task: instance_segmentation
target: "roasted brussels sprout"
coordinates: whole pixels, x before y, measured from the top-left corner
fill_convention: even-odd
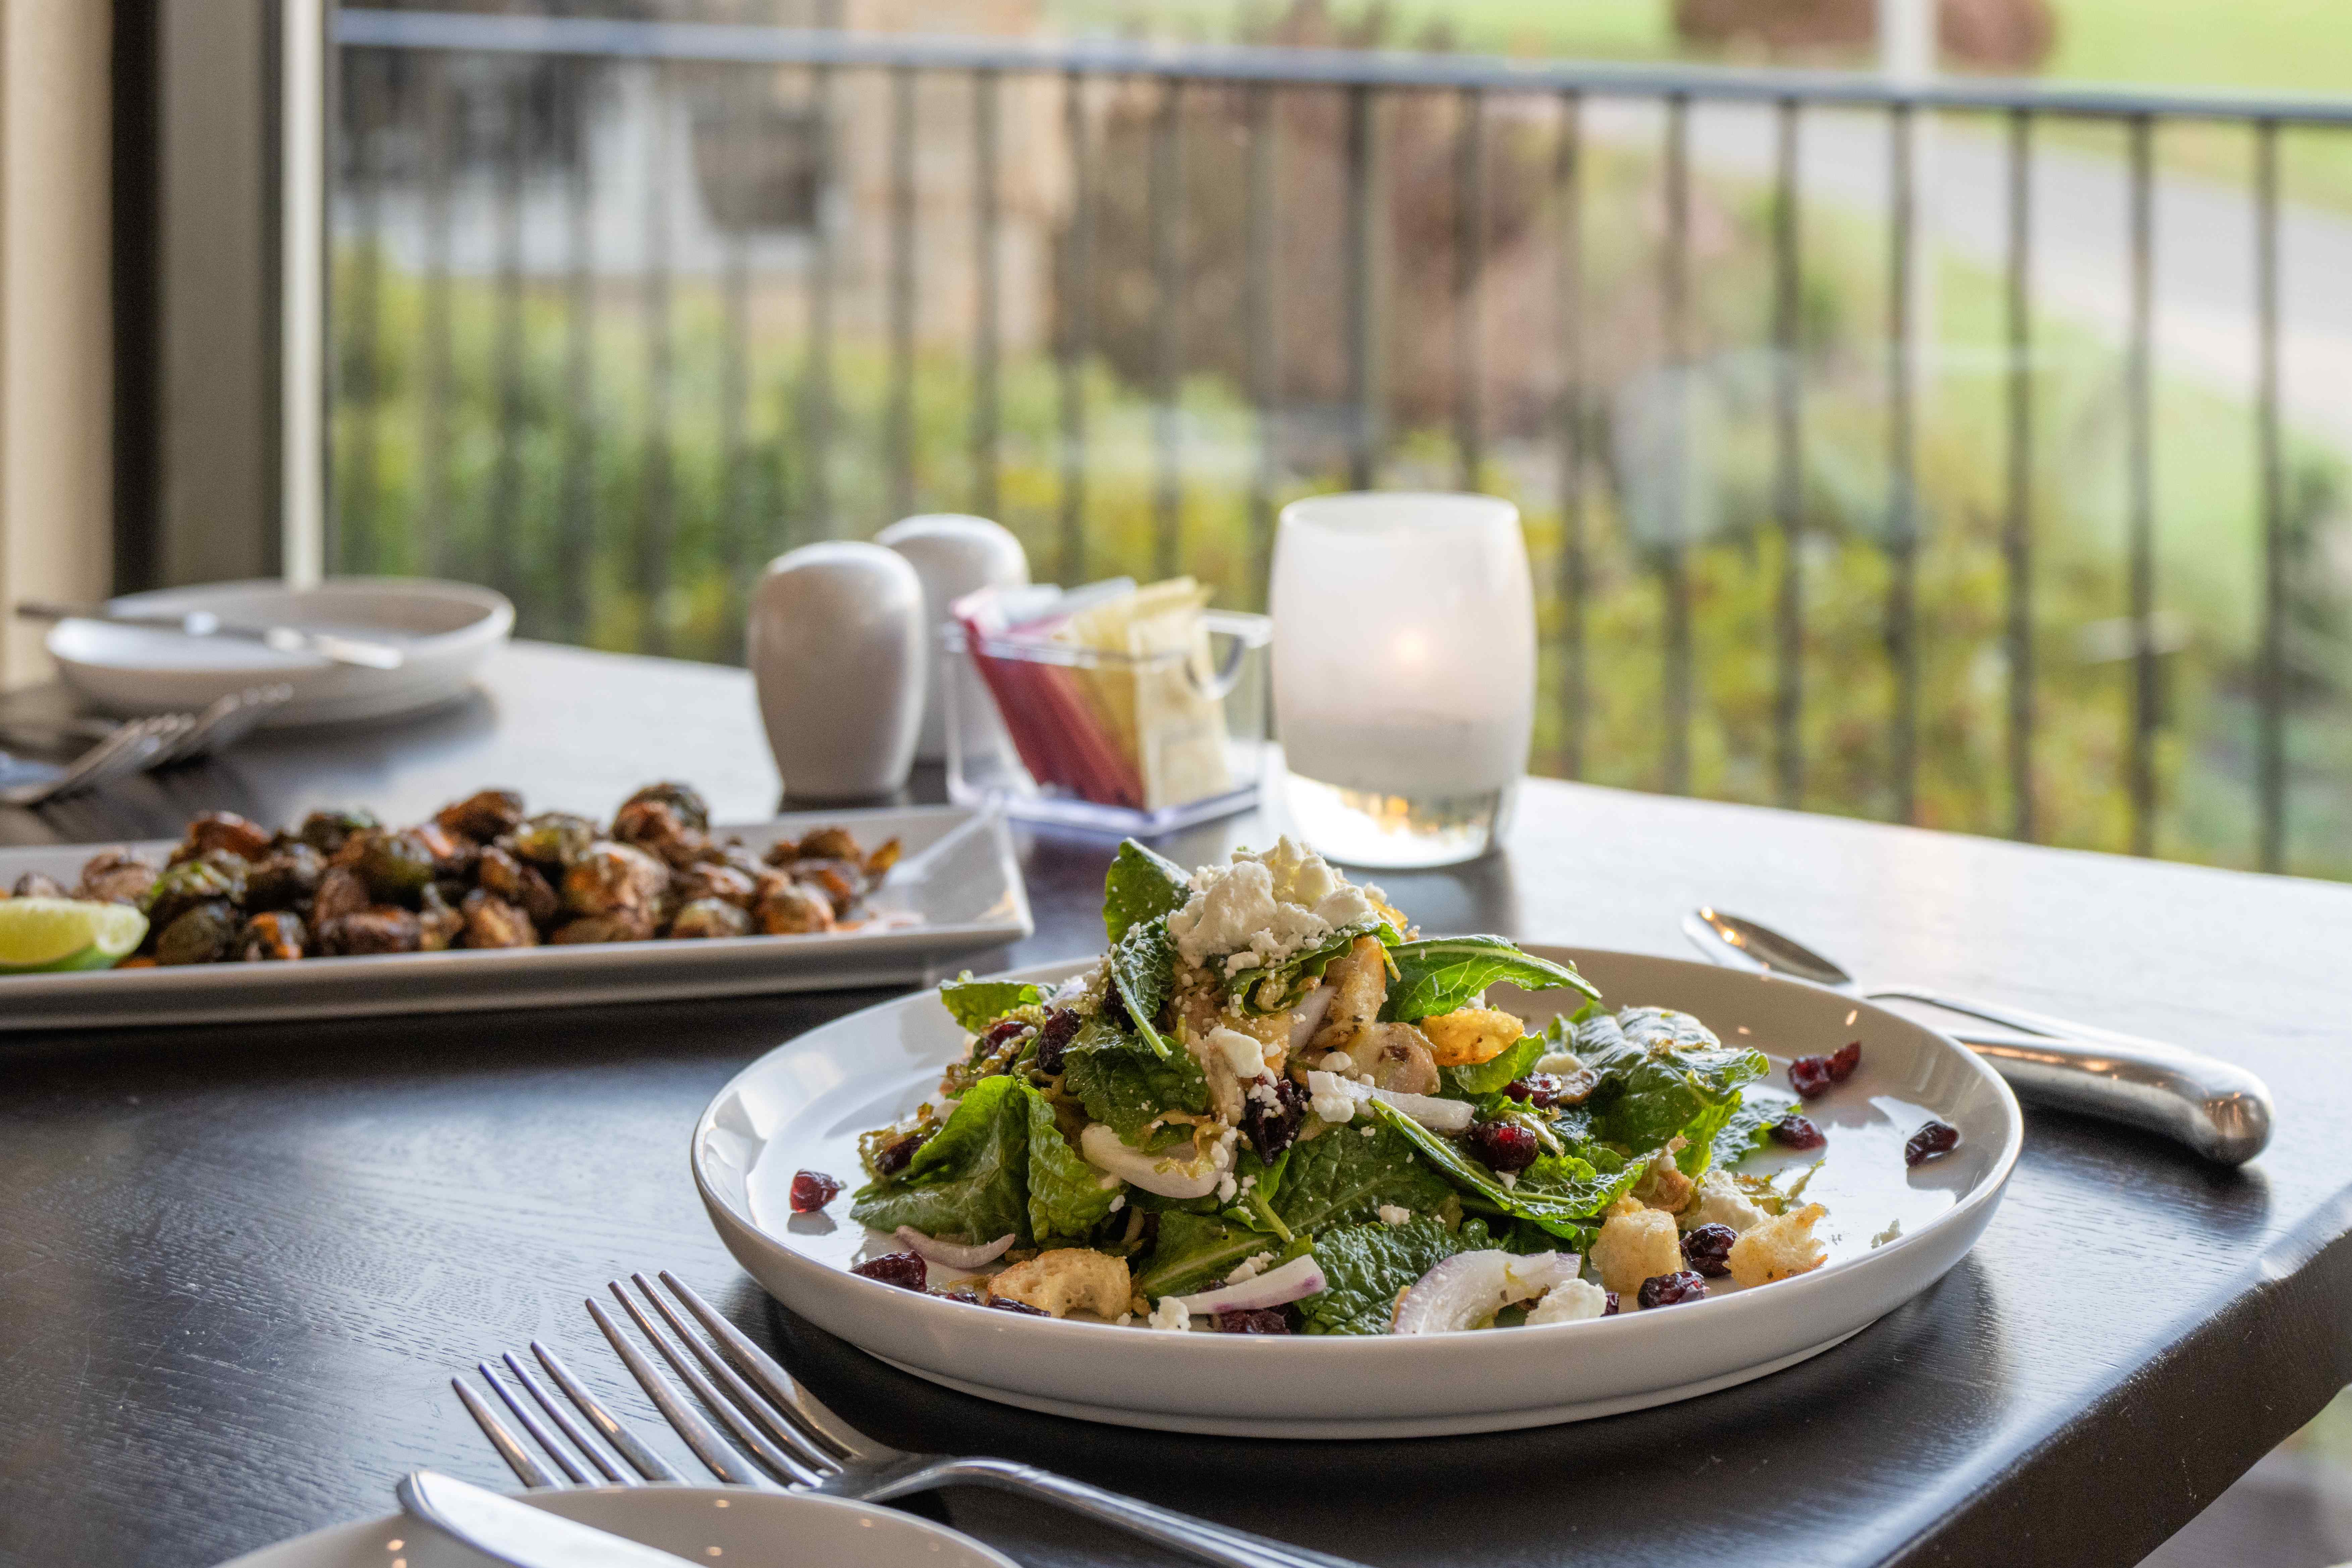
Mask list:
[[[684,823],[673,807],[662,801],[642,800],[626,804],[615,816],[612,838],[636,846],[675,868],[696,862],[709,845],[706,834]]]
[[[233,856],[194,859],[169,868],[153,880],[139,905],[149,917],[151,928],[160,932],[173,923],[180,914],[201,903],[218,900],[233,904],[242,900],[246,891],[243,862]]]
[[[642,941],[653,936],[654,922],[649,910],[625,910],[604,914],[580,916],[558,927],[550,939],[552,943],[566,944]]]
[[[685,940],[737,937],[750,934],[752,929],[751,918],[746,910],[735,904],[714,898],[706,898],[688,902],[677,913],[667,934],[672,938]]]
[[[75,897],[89,900],[140,905],[159,874],[158,868],[122,850],[103,851],[85,864]]]
[[[660,782],[645,786],[634,793],[624,805],[623,811],[642,803],[657,802],[670,807],[684,826],[697,832],[707,832],[709,825],[709,807],[703,796],[690,785],[675,782]]]
[[[523,797],[517,792],[489,788],[443,807],[436,818],[437,825],[449,833],[485,844],[522,826],[525,818]]]
[[[672,898],[681,905],[698,900],[715,899],[749,910],[757,895],[758,879],[730,865],[705,861],[692,864],[676,873],[672,886]]]
[[[795,846],[793,858],[802,860],[817,859],[862,861],[863,853],[853,836],[845,827],[827,826],[815,829]]]
[[[670,882],[667,867],[636,847],[610,841],[600,841],[571,866],[563,877],[563,907],[577,915],[602,915],[623,911],[642,912],[650,922]]]
[[[182,965],[218,962],[230,956],[239,935],[242,921],[234,905],[225,899],[209,899],[184,908],[164,925],[155,945],[155,958],[161,965]]]
[[[353,865],[367,886],[374,902],[415,905],[436,873],[433,851],[415,829],[396,832],[378,830],[366,835]]]
[[[783,868],[794,881],[814,888],[829,900],[836,918],[845,916],[866,889],[862,867],[855,860],[817,860],[803,859]]]
[[[423,892],[418,918],[420,951],[432,952],[444,951],[453,946],[465,929],[464,915],[443,900],[435,885],[427,884]]]
[[[247,921],[236,944],[236,957],[244,962],[294,961],[304,957],[306,932],[302,920],[290,910],[278,910],[254,915]]]
[[[404,830],[404,834],[414,837],[432,858],[435,875],[437,879],[461,879],[468,874],[478,858],[481,847],[475,841],[452,833],[436,823],[428,822]]]
[[[311,917],[314,927],[321,927],[341,917],[360,912],[369,906],[371,900],[365,880],[351,867],[330,867],[323,874],[314,897]]]
[[[832,904],[822,893],[772,873],[761,886],[752,911],[761,930],[769,934],[802,934],[832,930],[835,922]]]
[[[375,817],[363,811],[314,811],[305,817],[298,836],[324,856],[331,858],[338,853],[353,836],[375,829],[381,826]]]
[[[539,935],[533,921],[522,910],[485,888],[478,888],[466,896],[460,910],[464,921],[463,944],[469,948],[510,948],[538,945]]]
[[[323,857],[312,847],[298,839],[278,848],[248,870],[245,905],[250,912],[290,909],[316,894],[326,870]]]
[[[18,898],[64,898],[68,896],[67,890],[57,879],[44,873],[29,870],[18,879],[7,896]]]
[[[508,851],[494,845],[484,848],[476,867],[478,885],[519,910],[541,927],[552,921],[560,909],[557,892],[537,868],[520,859]]]
[[[420,951],[421,932],[417,915],[398,906],[374,906],[329,921],[321,924],[318,934],[321,951],[330,955],[347,956]]]
[[[583,857],[600,837],[595,825],[574,815],[551,811],[530,818],[511,835],[506,845],[519,858],[562,870]]]
[[[268,831],[236,813],[219,811],[201,813],[191,821],[184,842],[197,850],[224,849],[249,861],[260,858],[271,848],[271,836]]]

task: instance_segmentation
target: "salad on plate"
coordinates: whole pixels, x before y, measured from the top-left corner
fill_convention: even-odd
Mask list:
[[[1672,1306],[1811,1271],[1828,1256],[1813,1230],[1828,1211],[1802,1199],[1803,1173],[1749,1177],[1731,1169],[1769,1141],[1800,1151],[1822,1142],[1788,1096],[1759,1085],[1770,1064],[1757,1048],[1719,1039],[1694,1016],[1648,1006],[1611,1010],[1580,973],[1491,935],[1426,937],[1373,886],[1353,884],[1313,852],[1286,840],[1191,873],[1130,839],[1107,875],[1103,958],[1057,986],[962,977],[940,991],[968,1039],[929,1100],[859,1141],[865,1177],[848,1213],[873,1234],[855,1273],[990,1309],[1160,1330],[1360,1335],[1517,1329]],[[1486,995],[1496,986],[1566,994],[1558,1014],[1537,1027]],[[795,1211],[821,1210],[842,1188],[831,1175],[805,1170],[792,1184]],[[1853,1047],[1799,1063],[1823,1084],[1852,1074]]]

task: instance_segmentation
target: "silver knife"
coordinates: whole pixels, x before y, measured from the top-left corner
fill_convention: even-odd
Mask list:
[[[197,638],[216,637],[259,642],[280,652],[313,654],[337,663],[383,670],[399,669],[406,659],[404,650],[394,645],[287,626],[253,626],[225,621],[210,611],[139,614],[116,611],[106,605],[74,605],[28,600],[15,606],[18,618],[45,622],[77,619],[173,632]]]
[[[518,1568],[686,1568],[688,1560],[552,1514],[430,1469],[411,1472],[397,1484],[394,1492],[405,1512],[488,1557]]]

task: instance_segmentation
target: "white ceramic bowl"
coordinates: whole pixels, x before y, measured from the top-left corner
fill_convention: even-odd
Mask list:
[[[474,584],[418,579],[341,578],[301,591],[272,579],[226,583],[125,595],[110,603],[118,612],[181,614],[203,610],[233,623],[333,631],[401,646],[407,658],[401,668],[388,671],[337,665],[317,656],[280,652],[255,641],[227,637],[192,638],[173,633],[79,619],[62,621],[49,630],[46,643],[66,684],[96,707],[123,717],[201,709],[223,695],[254,686],[283,682],[294,688],[294,698],[264,722],[272,727],[383,719],[429,709],[462,695],[478,668],[510,636],[515,611],[504,595]]]
[[[1809,984],[1672,959],[1530,944],[1528,951],[1577,963],[1613,1006],[1656,1005],[1692,1012],[1725,1038],[1755,1044],[1780,1061],[1863,1041],[1861,1070],[1806,1111],[1829,1135],[1828,1155],[1804,1194],[1829,1205],[1830,1263],[1807,1276],[1685,1305],[1562,1325],[1403,1338],[1183,1334],[999,1313],[866,1280],[845,1271],[869,1237],[847,1219],[845,1197],[824,1215],[792,1216],[785,1195],[795,1168],[855,1176],[856,1134],[894,1119],[924,1098],[963,1041],[961,1029],[929,994],[882,1005],[814,1030],[760,1059],[719,1092],[697,1126],[690,1151],[696,1179],[716,1228],[741,1265],[792,1310],[887,1362],[940,1384],[1020,1406],[1129,1426],[1267,1437],[1388,1437],[1508,1429],[1591,1417],[1665,1403],[1748,1381],[1825,1351],[1931,1285],[1965,1255],[1993,1214],[2021,1144],[2023,1121],[2009,1087],[1966,1048],[1895,1013]],[[1910,1170],[1901,1143],[1930,1112],[1959,1128],[1963,1142],[1949,1154]],[[1497,986],[1495,1004],[1538,1021],[1557,1012],[1559,993],[1529,994]],[[1070,962],[1018,972],[1021,978],[1054,981],[1085,965]],[[1811,1161],[1785,1152],[1754,1156],[1759,1163]]]
[[[517,1500],[692,1561],[722,1563],[733,1568],[1017,1568],[1009,1559],[953,1531],[891,1509],[822,1497],[726,1488],[662,1486],[574,1489],[523,1494]],[[236,1559],[222,1568],[385,1568],[397,1560],[409,1568],[484,1568],[494,1561],[450,1542],[401,1515],[325,1529]]]

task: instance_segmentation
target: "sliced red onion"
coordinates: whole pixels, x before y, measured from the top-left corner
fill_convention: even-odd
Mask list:
[[[1181,1199],[1199,1197],[1215,1190],[1233,1162],[1230,1148],[1222,1142],[1213,1147],[1207,1158],[1181,1161],[1167,1153],[1154,1153],[1128,1147],[1112,1129],[1102,1123],[1091,1123],[1081,1131],[1079,1145],[1081,1155],[1092,1165],[1156,1195]]]
[[[1318,1293],[1328,1288],[1326,1277],[1312,1256],[1303,1256],[1244,1281],[1181,1298],[1188,1311],[1193,1314],[1270,1309]]]
[[[1294,1053],[1303,1050],[1322,1025],[1335,994],[1335,986],[1318,983],[1301,998],[1296,1008],[1287,1047]]]
[[[1579,1256],[1550,1252],[1521,1256],[1491,1248],[1457,1254],[1438,1263],[1400,1298],[1394,1310],[1391,1332],[1403,1336],[1471,1329],[1510,1303],[1533,1298],[1578,1277]]]
[[[945,1268],[967,1270],[979,1268],[994,1260],[1009,1249],[1015,1240],[1015,1233],[1009,1233],[985,1245],[961,1245],[938,1240],[910,1226],[899,1226],[894,1235],[899,1244],[931,1262]]]
[[[1310,1070],[1307,1076],[1310,1097],[1321,1099],[1340,1095],[1360,1104],[1371,1100],[1381,1100],[1413,1121],[1442,1133],[1454,1134],[1466,1131],[1474,1121],[1475,1109],[1468,1101],[1391,1091],[1368,1086],[1327,1071]]]

